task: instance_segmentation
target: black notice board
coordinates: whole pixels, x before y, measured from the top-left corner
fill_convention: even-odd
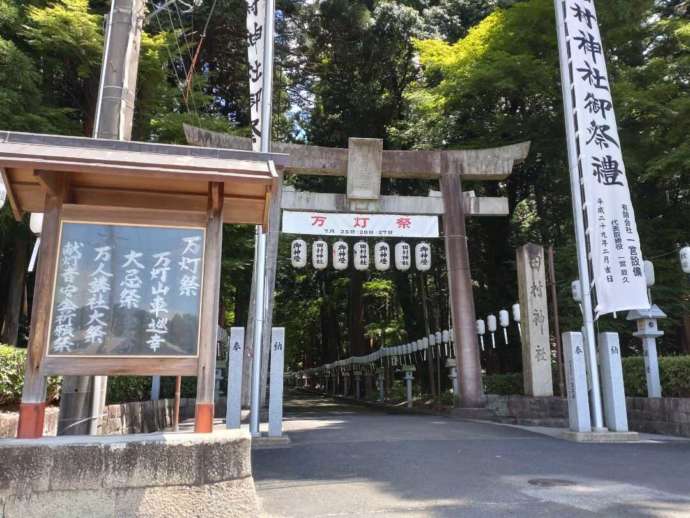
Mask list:
[[[63,221],[52,305],[48,354],[55,356],[114,356],[195,357],[198,351],[199,321],[203,275],[205,229],[87,223]]]

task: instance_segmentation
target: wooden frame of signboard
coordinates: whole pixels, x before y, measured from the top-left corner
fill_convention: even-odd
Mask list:
[[[160,374],[193,376],[197,374],[199,352],[197,347],[197,354],[180,356],[162,355],[69,355],[52,354],[47,349],[42,371],[46,375],[78,375],[86,369],[96,375],[119,375],[125,373],[133,375],[160,375]],[[179,212],[154,209],[139,209],[135,210],[119,207],[100,207],[65,204],[62,210],[59,227],[58,252],[62,241],[62,231],[64,223],[80,223],[158,228],[189,229],[202,230],[205,244],[207,214],[192,212],[180,214]],[[52,329],[52,325],[57,281],[58,265],[56,261],[53,267],[50,311],[48,329]],[[197,345],[201,338],[201,314],[203,310],[200,297],[199,325],[197,331]],[[205,257],[202,253],[201,285],[205,279]],[[156,363],[140,361],[154,359]],[[50,345],[47,339],[46,348]]]
[[[159,145],[0,132],[0,169],[14,217],[20,220],[26,212],[44,212],[44,217],[36,276],[27,359],[18,430],[18,438],[37,438],[43,433],[47,375],[197,375],[197,390],[195,431],[211,433],[213,426],[214,391],[223,223],[267,224],[271,194],[277,187],[276,162],[281,168],[288,158],[280,155]],[[174,357],[132,356],[63,356],[47,354],[62,223],[70,221],[155,227],[195,228],[205,230],[203,251],[197,356]]]

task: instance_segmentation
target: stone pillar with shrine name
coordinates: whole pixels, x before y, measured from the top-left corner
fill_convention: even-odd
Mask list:
[[[546,284],[546,273],[543,247],[532,243],[528,243],[517,250],[517,262],[520,305],[524,313],[524,320],[522,338],[522,353],[523,373],[525,394],[529,396],[553,396],[553,389]]]

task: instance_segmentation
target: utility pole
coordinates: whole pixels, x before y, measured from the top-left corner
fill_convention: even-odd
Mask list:
[[[106,20],[104,48],[98,96],[95,113],[93,133],[94,138],[121,140],[131,140],[141,37],[145,8],[144,0],[111,0],[111,8]],[[105,402],[107,376],[66,376],[63,381],[58,428],[58,435],[74,435],[95,434],[97,430],[97,419]]]

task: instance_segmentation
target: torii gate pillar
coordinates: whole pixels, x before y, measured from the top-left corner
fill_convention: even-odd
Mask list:
[[[440,185],[443,197],[445,211],[443,219],[450,303],[453,325],[453,340],[460,371],[460,406],[467,408],[475,408],[483,405],[480,357],[475,326],[475,310],[466,232],[465,216],[461,181],[462,167],[461,163],[455,168],[446,152],[441,152]]]

